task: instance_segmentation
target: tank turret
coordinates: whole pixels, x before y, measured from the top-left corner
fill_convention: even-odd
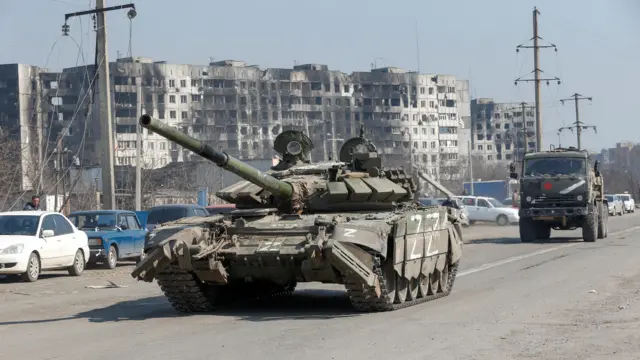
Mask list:
[[[260,171],[229,155],[174,129],[147,115],[143,115],[140,119],[141,126],[145,127],[209,160],[244,179],[217,192],[216,196],[228,202],[233,203],[239,208],[277,208],[280,213],[311,213],[327,211],[390,210],[402,203],[411,203],[417,187],[412,178],[401,168],[384,169],[375,145],[364,137],[364,128],[359,136],[347,140],[340,150],[339,160],[323,163],[311,163],[309,155],[314,146],[311,140],[302,132],[290,130],[279,134],[274,141],[274,150],[280,154],[282,161],[267,172]]]

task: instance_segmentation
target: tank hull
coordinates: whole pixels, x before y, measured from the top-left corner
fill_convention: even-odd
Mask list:
[[[293,215],[286,217],[273,214],[250,217],[246,212],[235,220],[218,216],[206,218],[189,218],[165,225],[153,231],[145,243],[146,259],[140,263],[132,273],[133,278],[146,281],[156,280],[175,309],[182,312],[210,311],[230,301],[279,295],[290,294],[298,282],[316,282],[344,284],[353,307],[361,311],[385,311],[413,305],[448,295],[453,286],[462,249],[462,236],[460,224],[450,222],[446,207],[417,208],[401,213],[349,213],[313,215]]]

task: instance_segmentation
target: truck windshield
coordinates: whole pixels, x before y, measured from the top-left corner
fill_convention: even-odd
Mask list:
[[[586,163],[585,159],[579,158],[538,158],[525,160],[523,176],[528,177],[526,176],[557,175],[586,175]]]

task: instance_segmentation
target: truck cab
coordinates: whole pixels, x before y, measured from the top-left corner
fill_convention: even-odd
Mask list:
[[[522,242],[529,242],[539,239],[544,240],[550,237],[551,230],[571,230],[582,227],[584,241],[591,241],[606,237],[607,208],[603,192],[603,180],[596,161],[592,170],[587,151],[571,148],[558,148],[553,150],[525,154],[520,175],[514,171],[516,166],[512,166],[511,178],[520,178],[520,237]]]

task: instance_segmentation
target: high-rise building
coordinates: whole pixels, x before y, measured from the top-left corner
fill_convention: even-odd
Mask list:
[[[436,176],[442,166],[455,167],[459,159],[460,127],[469,117],[469,82],[450,75],[420,74],[390,67],[348,74],[317,64],[298,65],[288,69],[264,69],[234,60],[213,62],[207,65],[170,64],[140,57],[118,59],[110,64],[112,109],[115,135],[115,166],[135,165],[136,149],[137,105],[141,105],[143,111],[190,135],[242,159],[266,159],[275,154],[272,148],[274,137],[283,130],[294,129],[306,132],[315,144],[311,160],[318,161],[338,158],[340,147],[346,140],[359,134],[362,124],[366,135],[376,144],[387,165],[407,166],[411,164]],[[87,92],[94,78],[94,66],[67,68],[57,75],[54,92],[41,92],[41,98],[51,116],[68,128],[64,138],[65,146],[79,155],[84,165],[99,165],[100,120],[94,106],[90,109],[91,92]],[[157,135],[142,129],[142,167],[159,168],[174,162],[188,161],[195,155]],[[47,78],[44,88],[53,89],[53,79]],[[138,86],[143,96],[138,98]]]
[[[525,111],[523,115],[521,103],[498,103],[489,98],[472,99],[470,107],[471,113],[471,150],[474,157],[489,162],[510,162],[521,159],[526,151],[536,151],[535,115],[529,104],[525,104]]]

